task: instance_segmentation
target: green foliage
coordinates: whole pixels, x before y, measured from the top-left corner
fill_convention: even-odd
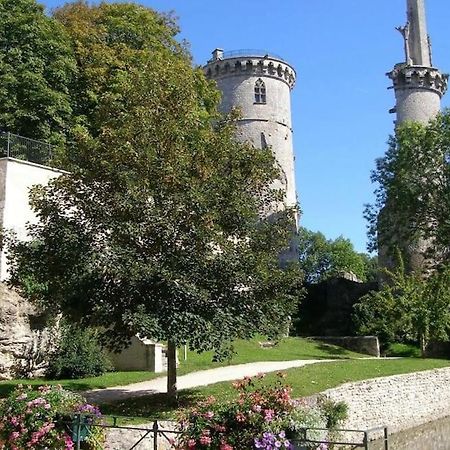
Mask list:
[[[67,425],[63,420],[69,420],[72,414],[89,413],[91,424],[102,416],[97,408],[86,403],[82,396],[64,390],[60,387],[43,386],[35,391],[20,386],[4,401],[0,405],[0,416],[2,420],[0,428],[0,441],[4,450],[11,450],[29,448],[40,450],[49,449],[74,449],[72,438],[68,432]],[[87,440],[85,450],[98,450],[98,445]],[[96,426],[96,438],[100,443],[103,439],[103,431]]]
[[[341,236],[334,240],[329,240],[320,232],[314,232],[302,227],[299,231],[298,239],[298,243],[300,264],[305,274],[305,280],[310,283],[315,283],[350,272],[357,276],[357,278],[363,281],[372,281],[376,280],[377,272],[377,265],[376,258],[372,258],[365,254],[359,253],[355,251],[351,242]]]
[[[370,249],[375,250],[379,248],[394,260],[398,247],[405,262],[409,263],[410,253],[418,253],[431,264],[441,264],[449,260],[450,254],[450,112],[445,112],[425,126],[417,123],[407,123],[396,129],[396,136],[389,139],[389,147],[384,157],[377,160],[376,169],[372,174],[372,181],[377,183],[375,204],[366,206],[365,215],[369,222]],[[418,242],[425,239],[428,245],[418,247]]]
[[[326,421],[326,428],[333,430],[340,428],[344,423],[348,417],[348,405],[343,401],[336,402],[329,398],[325,396],[319,396],[319,405],[322,412],[325,417]]]
[[[424,279],[417,273],[407,273],[401,259],[398,266],[394,272],[385,271],[390,278],[378,292],[372,292],[363,297],[355,307],[355,313],[354,320],[361,335],[376,334],[386,344],[399,341],[420,341],[422,356],[426,354],[426,348],[430,340],[444,340],[449,338],[450,334],[450,267],[444,267],[433,272],[428,278]]]
[[[56,144],[64,143],[66,134],[71,126],[72,109],[69,89],[76,73],[76,65],[70,42],[62,26],[53,19],[45,15],[43,7],[34,0],[0,0],[0,123],[3,129],[32,138],[43,140]]]
[[[110,325],[102,334],[103,342],[116,349],[127,345],[131,336],[138,334],[158,341],[170,339],[176,346],[188,343],[191,349],[221,351],[226,343],[237,338],[248,338],[259,332],[274,336],[282,334],[287,315],[291,315],[299,297],[301,278],[295,264],[282,271],[279,266],[279,253],[288,247],[295,211],[289,208],[270,217],[260,218],[260,211],[279,209],[284,193],[270,188],[279,175],[270,149],[259,149],[234,141],[236,114],[221,119],[216,110],[219,94],[199,69],[193,70],[185,51],[173,39],[176,29],[170,21],[150,10],[134,4],[101,4],[95,7],[80,2],[60,9],[55,15],[76,42],[75,52],[79,61],[83,90],[79,95],[78,124],[75,134],[75,149],[70,156],[72,170],[32,193],[32,205],[41,221],[29,228],[31,242],[13,244],[10,248],[12,260],[12,281],[24,295],[54,314],[64,313],[68,320],[96,327]]]
[[[108,109],[114,108],[119,115],[126,110],[128,90],[133,90],[133,80],[139,77],[139,72],[154,71],[153,66],[159,66],[159,70],[177,70],[173,67],[174,59],[188,59],[188,54],[174,38],[179,31],[172,16],[160,14],[149,8],[132,3],[111,3],[103,2],[94,6],[84,1],[74,1],[56,9],[53,16],[64,28],[71,39],[77,63],[77,78],[71,89],[73,101],[74,128],[73,133],[76,141],[90,135],[95,137],[105,132],[105,121],[109,114]],[[77,146],[69,157],[77,159]],[[140,89],[136,96],[147,96]],[[162,81],[159,76],[154,82]]]
[[[413,344],[399,343],[391,343],[387,349],[385,355],[388,357],[409,357],[416,358],[420,357],[420,350],[418,346]]]
[[[96,332],[90,328],[84,329],[75,325],[65,325],[62,330],[60,341],[57,349],[50,359],[46,375],[50,379],[74,379],[98,376],[103,374],[107,371],[112,369],[111,364],[97,340]]]

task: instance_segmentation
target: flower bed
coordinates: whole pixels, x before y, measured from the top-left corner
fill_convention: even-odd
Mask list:
[[[213,450],[288,449],[294,449],[292,441],[302,429],[311,427],[325,428],[329,419],[320,406],[321,402],[314,406],[309,406],[301,402],[291,399],[291,389],[282,382],[283,374],[279,374],[279,378],[274,386],[266,386],[262,381],[264,374],[253,378],[247,377],[240,381],[233,384],[237,391],[237,395],[234,400],[222,403],[211,397],[181,417],[180,422],[182,433],[178,446],[178,450],[194,450],[209,449]],[[326,432],[316,431],[314,436],[309,432],[309,437],[315,440],[325,440]],[[323,450],[328,448],[323,444],[319,446],[315,445],[309,448]]]
[[[78,425],[82,416],[83,427],[87,431],[83,445],[84,449],[95,450],[103,448],[103,430],[99,427],[88,428],[98,422],[101,416],[100,411],[95,407],[86,403],[80,395],[72,393],[63,389],[59,386],[43,386],[34,391],[30,386],[26,388],[19,386],[11,395],[0,404],[0,449],[5,450],[40,449],[65,450],[73,450],[74,443],[73,417],[78,417]]]

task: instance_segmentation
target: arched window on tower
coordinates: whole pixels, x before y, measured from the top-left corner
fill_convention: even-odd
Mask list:
[[[264,81],[260,78],[256,81],[254,90],[255,96],[255,103],[261,104],[265,104],[266,102],[266,89]]]

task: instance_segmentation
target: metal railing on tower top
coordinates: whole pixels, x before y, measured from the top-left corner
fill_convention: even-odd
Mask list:
[[[222,59],[226,59],[231,58],[243,56],[250,57],[268,57],[284,61],[284,58],[272,52],[262,49],[240,49],[238,50],[227,51],[223,52]]]
[[[14,134],[13,133],[0,131],[0,157],[4,158],[4,157],[17,159],[43,165],[51,165],[51,161],[54,154],[55,147],[47,143],[35,140]]]

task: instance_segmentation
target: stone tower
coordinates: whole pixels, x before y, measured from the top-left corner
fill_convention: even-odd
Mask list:
[[[293,141],[292,137],[291,104],[290,94],[296,79],[296,73],[292,66],[278,56],[261,50],[244,50],[225,52],[221,49],[215,49],[212,53],[212,57],[203,69],[207,77],[216,81],[219,89],[222,93],[221,111],[225,113],[234,108],[239,108],[241,115],[238,124],[237,137],[242,141],[247,141],[260,148],[271,147],[282,174],[279,182],[285,193],[285,206],[295,206],[297,202],[295,182]],[[295,258],[296,251],[293,247],[289,250],[290,255],[284,255],[288,259]]]
[[[397,105],[389,111],[396,114],[396,127],[407,121],[416,122],[425,124],[439,113],[441,109],[441,99],[447,88],[448,75],[443,74],[432,65],[432,58],[431,43],[427,30],[425,10],[425,0],[407,0],[407,21],[405,26],[396,28],[403,37],[404,43],[405,61],[396,65],[387,75],[392,80]],[[414,242],[400,242],[394,237],[391,242],[406,251],[406,265],[408,269],[420,271],[424,268],[425,259],[423,255],[429,244],[424,238]],[[394,267],[394,262],[391,256],[387,256],[387,247],[380,244],[379,253],[379,259],[381,267]],[[395,204],[388,198],[385,208],[381,211],[378,220],[383,220],[383,215],[395,216]],[[384,236],[379,236],[381,242]]]
[[[283,173],[283,178],[281,182],[286,192],[286,205],[291,206],[296,205],[296,197],[292,132],[290,92],[295,83],[296,77],[295,71],[288,63],[278,56],[263,51],[247,50],[225,52],[219,48],[212,52],[213,57],[205,67],[206,76],[215,80],[222,94],[221,111],[226,113],[235,107],[240,109],[241,117],[238,123],[238,137],[243,141],[248,141],[257,147],[263,148],[269,146],[273,149],[275,157]]]
[[[427,32],[424,0],[407,0],[407,21],[406,26],[396,28],[402,34],[404,41],[405,61],[396,65],[392,71],[387,74],[392,81],[396,99],[396,106],[390,111],[396,113],[396,124],[400,125],[403,121],[412,121],[426,123],[441,110],[441,99],[447,88],[447,76],[442,74],[439,70],[432,65],[431,42]]]

